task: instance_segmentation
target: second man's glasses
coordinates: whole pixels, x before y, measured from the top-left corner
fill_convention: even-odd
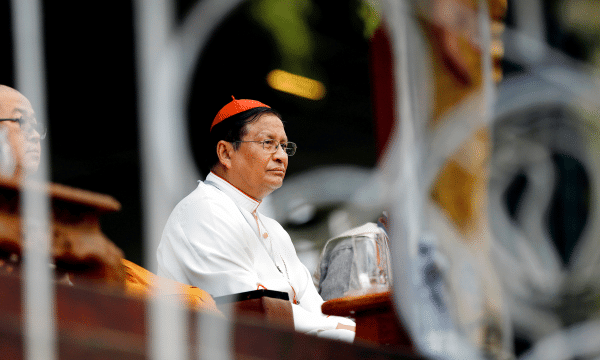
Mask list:
[[[39,122],[33,123],[32,121],[28,121],[22,118],[5,118],[0,120],[0,122],[5,121],[17,122],[22,130],[29,133],[35,130],[40,135],[40,139],[45,139],[47,131],[45,127]]]

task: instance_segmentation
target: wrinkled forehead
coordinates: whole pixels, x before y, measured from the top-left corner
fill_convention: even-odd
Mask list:
[[[17,91],[13,89],[7,88],[0,88],[0,118],[19,118],[21,117],[32,118],[35,116],[34,111],[29,101],[22,94]]]

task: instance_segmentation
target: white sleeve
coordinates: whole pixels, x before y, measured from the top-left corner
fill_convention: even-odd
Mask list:
[[[300,263],[301,271],[304,278],[302,282],[303,288],[299,289],[299,299],[300,305],[293,305],[295,327],[297,331],[304,332],[318,331],[335,329],[338,323],[355,326],[355,322],[351,319],[335,316],[329,316],[322,314],[321,307],[324,301],[317,291],[312,281],[309,270],[304,265]]]
[[[317,313],[308,311],[299,305],[292,304],[294,323],[296,331],[304,333],[335,329],[339,323],[351,326],[355,326],[355,322],[348,318],[323,315],[321,312]]]
[[[253,265],[254,254],[248,243],[248,237],[236,213],[231,211],[226,204],[217,204],[213,202],[203,202],[201,207],[195,201],[187,201],[178,205],[171,215],[165,228],[157,254],[159,265],[159,274],[200,288],[210,293],[214,297],[247,291],[256,290],[259,282],[258,277]]]
[[[305,333],[316,330],[328,330],[335,329],[338,323],[335,317],[328,317],[319,312],[319,313],[312,312],[305,309],[299,305],[292,304],[293,315],[295,328],[296,331]]]

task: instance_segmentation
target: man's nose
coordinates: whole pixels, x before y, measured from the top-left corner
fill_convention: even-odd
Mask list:
[[[31,141],[36,141],[36,142],[41,140],[41,136],[36,129],[32,128],[27,131],[26,133],[27,139]]]
[[[281,160],[289,158],[286,152],[280,144],[277,148],[273,156],[275,159],[279,159]]]

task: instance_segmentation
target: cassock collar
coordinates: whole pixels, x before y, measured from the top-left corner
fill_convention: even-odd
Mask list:
[[[246,194],[224,179],[215,174],[211,171],[207,176],[205,182],[207,184],[214,186],[225,193],[227,195],[240,207],[252,213],[256,211],[261,203],[261,201],[255,199]]]

